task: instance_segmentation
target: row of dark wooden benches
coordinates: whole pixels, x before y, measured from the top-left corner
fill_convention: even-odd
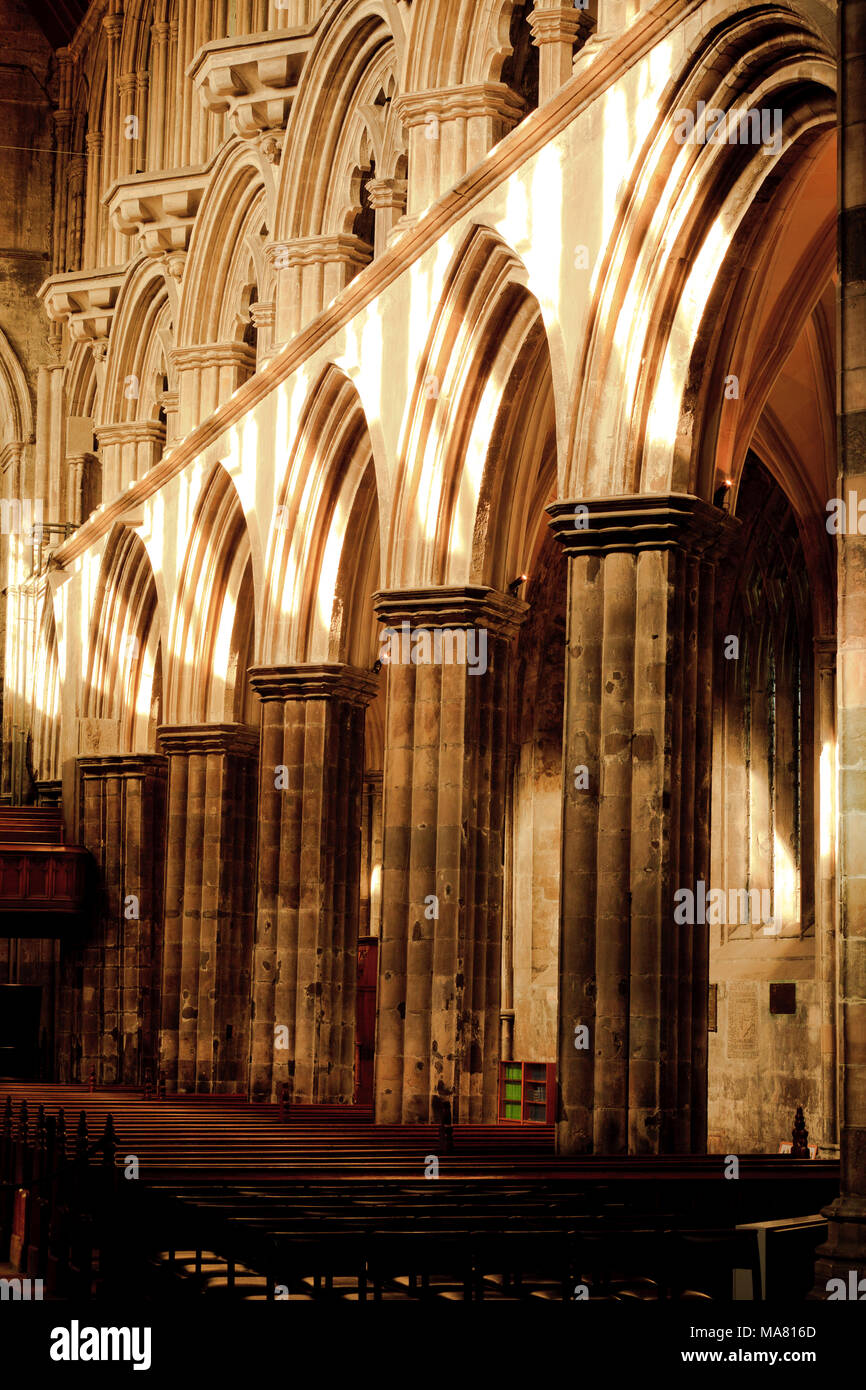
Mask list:
[[[746,1269],[759,1287],[758,1248],[754,1232],[682,1229],[677,1213],[619,1214],[573,1183],[546,1189],[466,1182],[444,1188],[406,1184],[294,1192],[280,1187],[198,1187],[167,1184],[149,1190],[149,1232],[168,1236],[164,1249],[152,1255],[151,1266],[162,1282],[196,1294],[270,1299],[431,1297],[468,1299],[730,1297],[733,1268]]]
[[[60,1293],[93,1293],[138,1280],[143,1297],[162,1297],[168,1287],[207,1296],[272,1298],[569,1297],[582,1285],[595,1297],[675,1297],[687,1292],[730,1298],[733,1269],[744,1269],[755,1283],[756,1234],[733,1230],[740,1221],[814,1211],[834,1192],[835,1168],[774,1159],[743,1160],[745,1182],[724,1182],[720,1157],[556,1160],[550,1131],[484,1126],[455,1127],[450,1154],[441,1126],[374,1126],[367,1117],[329,1112],[281,1115],[280,1106],[255,1106],[235,1097],[178,1097],[144,1102],[138,1092],[22,1084],[10,1086],[0,1143],[0,1260],[5,1240],[22,1273],[43,1278]],[[70,1123],[58,1142],[59,1102],[71,1112],[86,1107],[87,1121]]]

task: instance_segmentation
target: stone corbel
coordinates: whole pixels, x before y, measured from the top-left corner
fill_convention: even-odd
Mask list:
[[[248,35],[213,41],[199,49],[187,71],[206,109],[210,112],[227,115],[229,128],[243,139],[254,139],[263,132],[284,130],[299,86],[305,62],[313,42],[314,30]]]
[[[172,323],[177,323],[179,311],[179,297],[186,261],[186,251],[178,250],[165,253],[161,258],[160,262],[171,307]]]
[[[209,177],[204,166],[195,166],[169,173],[136,175],[113,184],[103,197],[112,226],[123,235],[136,237],[143,253],[151,257],[187,251],[196,215]]]
[[[106,346],[118,294],[125,272],[124,267],[112,267],[102,271],[78,271],[55,275],[44,281],[36,296],[42,301],[48,319],[53,323],[67,322],[71,339],[76,342],[89,341],[94,343],[103,342]]]

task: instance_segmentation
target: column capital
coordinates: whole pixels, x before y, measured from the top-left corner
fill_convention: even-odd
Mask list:
[[[259,730],[246,725],[235,723],[188,725],[180,726],[160,726],[157,730],[158,747],[166,755],[179,755],[235,754],[249,757],[257,755],[259,746]]]
[[[76,760],[79,771],[83,778],[120,777],[128,779],[136,779],[155,774],[164,774],[167,765],[166,758],[160,754],[113,754],[102,756],[88,756],[80,757]]]
[[[253,667],[248,670],[251,685],[262,702],[277,701],[340,699],[349,703],[365,706],[376,697],[381,687],[378,677],[370,672],[340,663],[325,663],[267,667]]]
[[[100,447],[117,444],[140,443],[149,443],[160,447],[165,440],[165,427],[159,421],[145,420],[143,421],[127,421],[107,423],[100,423],[95,426],[95,431]]]
[[[633,494],[555,502],[546,508],[554,534],[568,556],[661,550],[683,549],[697,557],[719,559],[739,531],[740,523],[728,514],[691,494]]]
[[[514,125],[525,115],[526,107],[522,99],[502,82],[489,82],[401,94],[395,101],[396,115],[407,129],[427,124],[434,117],[441,122],[482,117],[500,119]]]
[[[378,620],[389,627],[406,622],[413,629],[437,627],[444,628],[484,628],[494,635],[512,636],[519,628],[528,609],[528,604],[483,584],[463,586],[433,586],[426,588],[381,591],[373,595],[374,607]]]
[[[816,663],[820,668],[835,668],[837,655],[837,639],[835,635],[818,635],[813,636],[813,647]]]
[[[539,8],[537,4],[527,17],[534,43],[538,46],[550,43],[575,43],[582,33],[588,33],[595,23],[586,9],[578,9],[573,6],[557,5],[546,8]]]
[[[376,210],[385,209],[395,209],[402,213],[405,209],[407,202],[408,179],[391,178],[370,180],[367,185],[367,190],[370,206]]]

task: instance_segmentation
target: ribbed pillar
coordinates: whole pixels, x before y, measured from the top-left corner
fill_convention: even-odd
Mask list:
[[[259,732],[240,724],[161,727],[158,731],[159,746],[169,760],[168,821],[160,1044],[160,1062],[169,1092],[244,1093],[247,1085],[256,838],[256,772]]]
[[[276,1099],[287,1084],[291,1098],[300,1102],[352,1102],[354,1087],[355,990],[360,904],[361,799],[364,764],[365,708],[378,692],[381,677],[340,664],[251,669],[249,679],[263,703],[259,793],[260,838],[254,963],[251,1092],[256,1099]]]
[[[382,649],[390,664],[385,739],[382,915],[376,1065],[376,1119],[381,1122],[426,1122],[436,1115],[439,1102],[450,1103],[455,1123],[495,1120],[498,1073],[506,742],[507,680],[511,641],[526,611],[524,604],[486,587],[390,591],[375,596],[377,616],[384,625]]]
[[[675,923],[673,891],[709,879],[713,609],[713,559],[735,526],[727,515],[691,496],[629,496],[550,506],[551,524],[569,559],[560,949],[558,1145],[560,1152],[646,1153],[699,1151],[705,1146],[708,959],[707,926]]]
[[[866,498],[866,337],[862,331],[866,306],[866,172],[862,155],[866,124],[866,27],[862,2],[838,6],[838,44],[839,84],[838,125],[840,178],[837,397],[839,404],[839,493],[848,508],[847,530],[838,539],[837,679],[838,795],[838,1038],[839,1055],[838,1111],[840,1130],[841,1193],[826,1213],[830,1218],[827,1244],[817,1250],[815,1297],[825,1297],[829,1278],[847,1280],[852,1269],[858,1279],[866,1275],[866,807],[863,802],[866,779],[866,537],[856,531],[857,506]]]
[[[159,973],[165,829],[165,759],[150,754],[79,758],[80,811],[79,838],[99,864],[99,909],[80,954],[74,947],[64,955],[57,1070],[62,1080],[87,1079],[93,1068],[100,1084],[139,1085],[145,1068],[155,1062],[157,1049]]]

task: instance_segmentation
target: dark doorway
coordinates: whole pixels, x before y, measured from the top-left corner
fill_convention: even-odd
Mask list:
[[[371,1105],[373,1101],[376,1014],[377,994],[378,940],[374,938],[361,938],[358,944],[355,1051],[355,1086],[354,1103],[360,1105]]]
[[[0,1077],[31,1079],[38,1077],[40,1058],[39,1032],[42,1001],[42,987],[37,985],[4,984],[0,988]]]

